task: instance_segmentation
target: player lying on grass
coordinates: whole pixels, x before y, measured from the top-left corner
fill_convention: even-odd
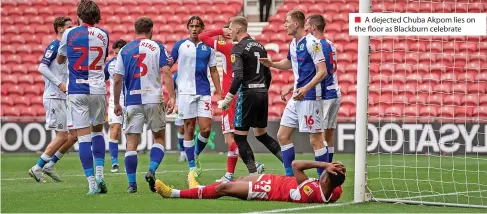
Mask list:
[[[194,177],[193,173],[188,173],[188,181],[191,189],[185,190],[181,190],[173,189],[159,180],[156,181],[156,187],[157,193],[166,198],[210,199],[215,199],[224,196],[228,196],[245,200],[276,201],[282,201],[300,203],[332,203],[338,200],[342,193],[341,185],[345,182],[346,168],[341,162],[328,163],[324,162],[296,160],[291,164],[294,172],[294,177],[270,174],[254,175],[242,177],[233,182],[225,183],[216,183],[205,186],[199,186]],[[325,168],[324,173],[322,173],[319,179],[309,178],[303,171],[311,168]]]

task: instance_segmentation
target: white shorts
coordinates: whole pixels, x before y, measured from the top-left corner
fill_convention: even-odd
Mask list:
[[[147,123],[147,128],[155,132],[159,131],[165,128],[166,124],[166,120],[165,105],[163,102],[158,104],[150,104],[134,105],[126,106],[124,110],[124,119],[123,128],[126,133],[142,133],[143,131],[144,123]]]
[[[179,116],[179,114],[178,114],[175,119],[175,126],[183,126],[184,124],[183,118],[182,120]]]
[[[45,115],[46,122],[45,126],[46,130],[65,131],[63,132],[67,131],[67,104],[66,100],[62,99],[44,99],[43,103],[46,113],[46,117]]]
[[[120,116],[115,115],[114,110],[114,105],[109,105],[108,110],[108,123],[109,125],[114,124],[122,124],[123,120],[123,114]]]
[[[299,132],[306,133],[318,133],[322,132],[323,112],[322,114],[323,106],[323,100],[309,100],[297,101],[290,99],[285,108],[283,115],[281,119],[280,125],[292,128],[299,128]]]
[[[200,117],[212,118],[212,111],[211,96],[207,95],[195,95],[179,94],[178,101],[178,116],[182,119],[190,119]]]
[[[106,99],[105,95],[91,94],[69,94],[67,103],[68,107],[68,129],[78,129],[103,124],[105,123],[106,107]]]
[[[324,116],[323,129],[335,129],[337,124],[337,118],[339,109],[341,102],[341,96],[337,98],[327,100],[323,100],[323,112]]]

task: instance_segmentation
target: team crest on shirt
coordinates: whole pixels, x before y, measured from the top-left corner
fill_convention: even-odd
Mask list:
[[[235,61],[235,55],[233,53],[231,56],[231,62],[234,63]]]
[[[207,50],[206,46],[202,46],[202,50],[205,51]]]
[[[310,195],[313,193],[313,189],[307,185],[306,184],[303,188],[304,193],[309,196]]]
[[[301,51],[304,50],[304,44],[302,43],[299,48],[300,48]]]
[[[46,58],[50,58],[52,55],[53,51],[51,50],[47,50],[45,54],[45,55]]]
[[[59,123],[61,124],[58,124],[57,128],[59,129],[63,129],[63,124]]]
[[[227,44],[224,42],[226,41],[218,41],[218,44],[223,45]]]
[[[315,43],[313,46],[314,51],[317,53],[321,51],[321,44],[319,43]]]

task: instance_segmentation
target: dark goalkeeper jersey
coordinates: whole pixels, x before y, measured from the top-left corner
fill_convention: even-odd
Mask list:
[[[250,37],[245,37],[237,44],[232,49],[231,61],[232,63],[232,69],[234,76],[231,87],[229,91],[232,94],[236,94],[242,84],[242,92],[267,92],[271,81],[271,76],[270,69],[259,62],[259,58],[267,58],[267,53],[264,47],[259,43]]]

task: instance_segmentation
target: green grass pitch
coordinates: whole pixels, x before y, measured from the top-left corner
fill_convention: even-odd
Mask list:
[[[87,182],[82,173],[81,165],[77,153],[72,153],[63,157],[57,166],[58,173],[64,178],[64,183],[56,183],[48,178],[46,183],[40,185],[27,175],[27,171],[37,160],[39,156],[34,154],[3,154],[1,158],[1,212],[43,212],[52,213],[67,212],[72,213],[113,212],[149,212],[180,213],[211,212],[238,213],[271,211],[272,212],[313,212],[320,213],[351,212],[433,212],[437,213],[456,212],[472,212],[485,213],[485,209],[409,205],[373,202],[360,204],[350,204],[353,200],[353,155],[337,154],[334,158],[343,162],[348,168],[348,176],[344,186],[344,195],[336,204],[298,204],[279,202],[268,202],[246,201],[230,198],[223,198],[216,200],[165,199],[149,191],[148,187],[143,177],[148,167],[148,154],[139,154],[138,175],[137,179],[139,192],[134,194],[126,193],[127,181],[123,165],[123,153],[120,153],[121,173],[111,174],[108,167],[104,170],[109,191],[106,195],[87,196]],[[399,192],[398,197],[415,196],[415,185],[433,193],[441,192],[438,183],[426,183],[409,180],[418,177],[423,178],[427,172],[422,169],[410,169],[400,165],[406,162],[411,167],[419,162],[438,162],[421,156],[419,161],[413,157],[392,156],[382,155],[380,163],[385,166],[377,167],[379,162],[378,157],[369,156],[369,177],[395,178],[401,180],[385,179],[381,184],[371,179],[370,184],[376,190],[382,190],[382,186],[389,190],[403,190],[407,186],[411,193],[407,194]],[[186,188],[187,163],[178,163],[176,154],[166,154],[156,176],[177,188]],[[204,171],[199,180],[201,184],[212,183],[216,179],[223,175],[226,169],[226,156],[213,153],[204,153],[201,157]],[[257,160],[266,164],[266,173],[283,174],[283,166],[270,154],[256,154]],[[432,176],[437,176],[437,180],[450,181],[445,179],[455,177],[460,184],[468,172],[462,172],[457,176],[453,176],[451,171],[440,172],[429,170]],[[479,204],[481,196],[485,199],[487,195],[480,196],[478,192],[468,197],[461,196],[470,203]],[[246,174],[246,169],[240,160],[237,166],[236,176],[242,176]],[[384,197],[396,197],[395,191],[376,191],[377,195]],[[458,195],[449,195],[438,198],[434,197],[422,200],[450,200],[446,197],[453,197],[451,200],[458,200]],[[313,155],[297,155],[297,159],[312,159]],[[443,166],[447,169],[452,167],[448,161],[442,161]],[[462,165],[462,167],[473,167],[473,172],[478,169],[477,162],[471,166]],[[483,174],[480,182],[487,185],[487,177]],[[456,185],[457,191],[461,191],[469,186]],[[307,173],[311,176],[316,175],[316,170],[311,170]],[[398,169],[386,165],[394,162]],[[487,166],[483,165],[479,169],[486,171]],[[108,152],[106,166],[110,166]],[[476,183],[478,180],[469,180],[468,183]],[[449,189],[454,185],[442,185]]]

